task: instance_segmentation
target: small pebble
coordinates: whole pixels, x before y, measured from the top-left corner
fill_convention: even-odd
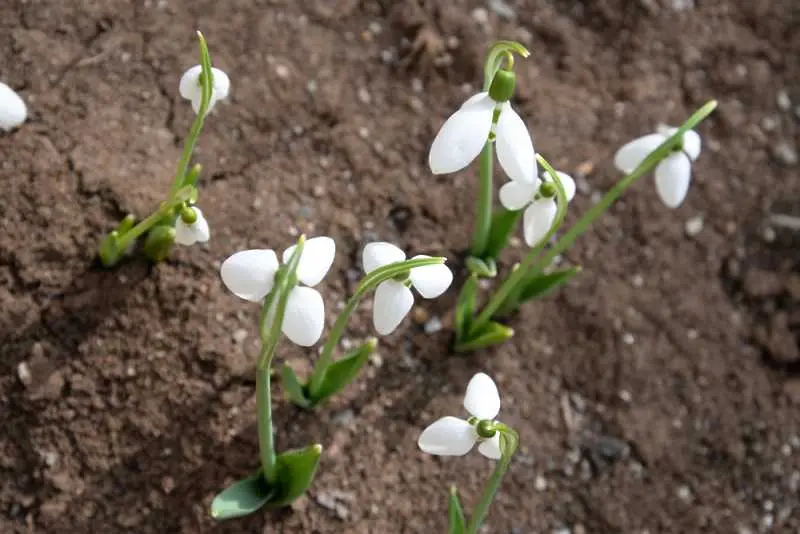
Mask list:
[[[620,399],[621,400],[626,403],[630,403],[632,400],[632,395],[629,391],[625,390],[620,390],[618,394],[618,395]]]
[[[32,377],[31,373],[30,368],[27,362],[24,361],[17,365],[17,371],[18,377],[21,383],[26,387],[30,386],[32,382]]]
[[[697,215],[687,220],[685,224],[685,232],[687,236],[692,237],[696,236],[703,230],[704,219],[702,215]]]
[[[58,453],[52,451],[48,451],[43,455],[44,463],[49,467],[54,467],[58,463],[59,457]]]
[[[232,337],[233,341],[238,344],[240,344],[247,338],[248,334],[247,330],[245,329],[238,329],[233,332]]]
[[[422,307],[415,307],[412,312],[412,320],[417,324],[426,324],[429,318],[429,315],[426,309]]]
[[[363,104],[368,105],[371,103],[371,96],[367,89],[363,87],[362,87],[358,89],[358,97],[359,101]]]
[[[786,90],[782,90],[777,93],[776,101],[778,108],[782,111],[786,112],[790,110],[792,106],[790,98]]]
[[[630,333],[627,332],[623,334],[623,342],[628,345],[633,345],[635,341],[635,340],[634,336]]]
[[[535,490],[539,492],[544,492],[547,488],[547,481],[543,476],[539,475],[537,475],[535,479],[534,486]]]
[[[772,147],[772,153],[774,158],[781,164],[787,166],[793,166],[797,164],[800,159],[796,149],[788,141],[780,141]]]
[[[488,4],[490,9],[502,18],[512,20],[516,18],[516,13],[514,9],[507,3],[503,0],[489,0]]]
[[[289,74],[289,68],[284,65],[280,64],[275,67],[275,72],[278,77],[282,79],[284,79],[288,78]]]
[[[441,331],[443,326],[442,321],[437,317],[433,317],[426,322],[425,322],[424,326],[424,330],[426,334],[431,334]]]
[[[690,488],[686,485],[683,485],[678,488],[677,493],[678,498],[685,502],[689,502],[692,498],[692,493]]]
[[[637,274],[632,277],[632,283],[634,287],[639,288],[643,287],[644,283],[644,278],[641,274]]]
[[[482,24],[487,24],[489,21],[489,15],[487,10],[482,7],[477,7],[472,12],[472,17],[477,23]]]

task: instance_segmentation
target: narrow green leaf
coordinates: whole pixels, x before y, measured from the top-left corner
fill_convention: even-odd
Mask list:
[[[469,333],[468,337],[456,345],[455,350],[458,352],[464,352],[478,349],[502,343],[511,338],[515,332],[512,329],[494,321],[490,321],[483,326],[476,332]]]
[[[211,503],[211,516],[217,520],[223,520],[245,516],[256,511],[266,504],[275,493],[274,488],[269,488],[260,471],[246,478],[236,482],[218,494]]]
[[[536,275],[526,280],[523,288],[519,295],[519,302],[524,302],[531,299],[543,297],[558,287],[565,284],[576,274],[583,270],[579,265],[567,268],[557,270],[547,274],[542,274]]]
[[[506,246],[509,238],[511,234],[514,230],[521,214],[522,210],[511,211],[505,209],[501,209],[493,215],[487,246],[484,252],[484,258],[496,258]]]
[[[276,463],[276,477],[278,488],[276,495],[268,503],[268,507],[279,507],[288,505],[306,492],[313,481],[322,451],[322,445],[316,444],[305,448],[289,450],[278,455]]]
[[[455,318],[456,342],[458,343],[465,334],[469,331],[474,313],[478,283],[478,275],[474,273],[466,280],[459,295],[455,310]]]
[[[466,530],[466,522],[458,494],[455,486],[451,486],[449,494],[449,504],[448,508],[449,524],[448,534],[465,534]]]
[[[312,406],[316,406],[345,387],[355,378],[374,350],[377,345],[377,338],[371,338],[361,346],[344,357],[335,361],[327,368],[323,379],[315,391],[310,392],[310,401]]]
[[[305,387],[300,382],[298,378],[292,369],[287,365],[285,363],[281,369],[281,379],[284,390],[291,402],[303,408],[309,408],[311,405],[311,401],[306,395]]]
[[[491,258],[485,260],[474,256],[471,256],[466,259],[466,266],[470,272],[484,278],[494,278],[497,274],[497,269],[496,262]]]

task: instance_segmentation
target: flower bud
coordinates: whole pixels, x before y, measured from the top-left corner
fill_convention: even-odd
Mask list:
[[[513,95],[515,86],[515,73],[509,70],[501,69],[497,71],[489,89],[489,97],[496,102],[505,102],[511,99]]]
[[[491,438],[496,434],[495,425],[493,421],[489,420],[480,420],[476,426],[476,430],[479,436],[486,439]]]
[[[542,197],[547,198],[551,198],[557,196],[557,189],[556,185],[551,182],[545,182],[540,185],[538,192]]]
[[[184,206],[181,210],[180,215],[182,220],[185,224],[190,225],[194,224],[197,220],[198,216],[194,208],[188,206]]]
[[[155,262],[163,261],[167,256],[175,240],[175,227],[164,225],[157,225],[150,230],[148,234],[143,247],[143,251],[148,258]]]

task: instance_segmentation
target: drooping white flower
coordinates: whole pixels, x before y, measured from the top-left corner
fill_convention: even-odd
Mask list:
[[[335,254],[335,242],[330,237],[315,237],[305,241],[303,252],[296,270],[297,279],[305,286],[299,285],[292,289],[287,300],[282,327],[282,332],[294,343],[301,346],[312,346],[320,339],[324,326],[324,303],[321,295],[312,287],[318,284],[328,272],[333,262]],[[227,258],[221,266],[221,277],[226,287],[238,297],[254,302],[262,301],[272,290],[279,265],[276,253],[270,249],[252,249],[238,252]],[[296,247],[294,244],[284,251],[282,258],[284,263],[289,261]]]
[[[195,113],[199,113],[202,97],[202,85],[200,79],[202,72],[202,68],[199,64],[188,69],[181,78],[179,85],[179,91],[182,97],[191,101],[192,107]],[[217,101],[224,99],[228,96],[230,85],[230,80],[226,73],[219,69],[212,67],[212,91],[207,112],[211,111]]]
[[[478,156],[492,133],[495,135],[495,144],[498,160],[506,174],[513,180],[530,183],[535,180],[535,170],[530,163],[535,157],[532,139],[523,121],[508,101],[498,102],[492,99],[488,92],[482,92],[470,98],[454,113],[443,124],[432,144],[429,155],[429,167],[434,174],[445,174],[455,172],[464,168]],[[496,111],[499,115],[494,123]]]
[[[177,218],[175,229],[175,243],[188,246],[198,242],[207,242],[210,237],[210,231],[208,223],[204,217],[202,212],[196,205],[186,209],[194,211],[195,220],[192,222],[187,222],[184,218],[183,214]]]
[[[551,181],[549,173],[543,172],[540,179],[536,179],[532,184],[513,180],[500,187],[499,198],[501,203],[506,209],[514,211],[526,208],[523,217],[523,230],[525,241],[529,246],[534,246],[542,240],[553,225],[557,212],[557,197],[551,194],[543,195],[541,189],[542,185]],[[566,195],[567,202],[571,201],[574,196],[576,188],[574,180],[567,173],[557,172]]]
[[[699,156],[701,149],[701,138],[694,130],[688,130],[682,136],[682,146],[659,163],[655,170],[656,190],[663,203],[670,208],[678,208],[686,197],[690,183],[691,175],[691,164]],[[677,132],[677,128],[659,125],[656,133],[647,135],[634,140],[621,147],[615,155],[614,162],[616,167],[624,173],[631,173],[660,145]]]
[[[376,289],[373,306],[373,323],[378,333],[386,336],[396,329],[413,306],[414,298],[409,285],[414,287],[423,298],[431,299],[440,296],[452,284],[453,276],[449,268],[442,264],[410,268],[407,281],[389,280],[380,283]],[[374,242],[366,245],[363,251],[362,260],[364,271],[368,274],[380,267],[406,260],[406,254],[399,248],[389,242]],[[430,257],[423,255],[418,255],[411,259]]]
[[[27,114],[27,109],[25,104],[21,97],[12,89],[7,85],[0,82],[0,129],[8,132],[20,125],[26,120]]]
[[[482,437],[479,433],[479,425],[484,422],[492,423],[500,410],[500,398],[496,383],[485,373],[477,373],[469,382],[463,403],[464,407],[472,417],[468,420],[450,416],[443,417],[427,427],[418,438],[418,445],[423,452],[443,456],[461,456],[467,454],[476,443],[480,442],[478,449],[480,453],[491,459],[501,459],[500,434],[496,430],[491,437]]]

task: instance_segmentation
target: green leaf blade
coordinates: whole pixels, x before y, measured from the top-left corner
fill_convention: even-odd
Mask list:
[[[305,448],[289,450],[279,454],[276,461],[276,478],[278,486],[278,492],[266,503],[270,507],[282,507],[290,504],[299,497],[305,494],[313,481],[323,449],[321,445],[317,444]]]
[[[306,395],[305,385],[301,384],[298,378],[292,369],[287,365],[285,363],[281,370],[281,381],[289,400],[296,405],[303,408],[309,408],[311,405],[311,401]]]
[[[491,320],[475,332],[470,332],[468,337],[457,345],[454,349],[458,352],[463,352],[475,350],[502,343],[513,337],[514,333],[513,329]]]
[[[312,406],[316,406],[345,387],[354,380],[367,361],[369,357],[375,349],[377,345],[377,338],[371,338],[357,349],[340,359],[333,362],[326,370],[324,377],[315,391],[310,392],[310,401]]]
[[[489,258],[496,259],[506,246],[512,232],[513,232],[522,213],[522,209],[514,211],[501,209],[494,214],[492,219],[487,246],[484,252],[484,258]]]
[[[268,487],[260,471],[246,478],[236,482],[218,494],[211,503],[211,516],[217,520],[223,520],[241,517],[251,514],[264,506],[275,493],[274,488]]]
[[[519,302],[524,302],[536,298],[540,298],[548,294],[557,288],[566,284],[571,278],[583,269],[579,266],[574,266],[568,268],[557,270],[547,274],[536,275],[527,280],[519,296]]]
[[[455,486],[450,487],[448,510],[449,523],[448,534],[466,534],[466,521],[461,503]]]

